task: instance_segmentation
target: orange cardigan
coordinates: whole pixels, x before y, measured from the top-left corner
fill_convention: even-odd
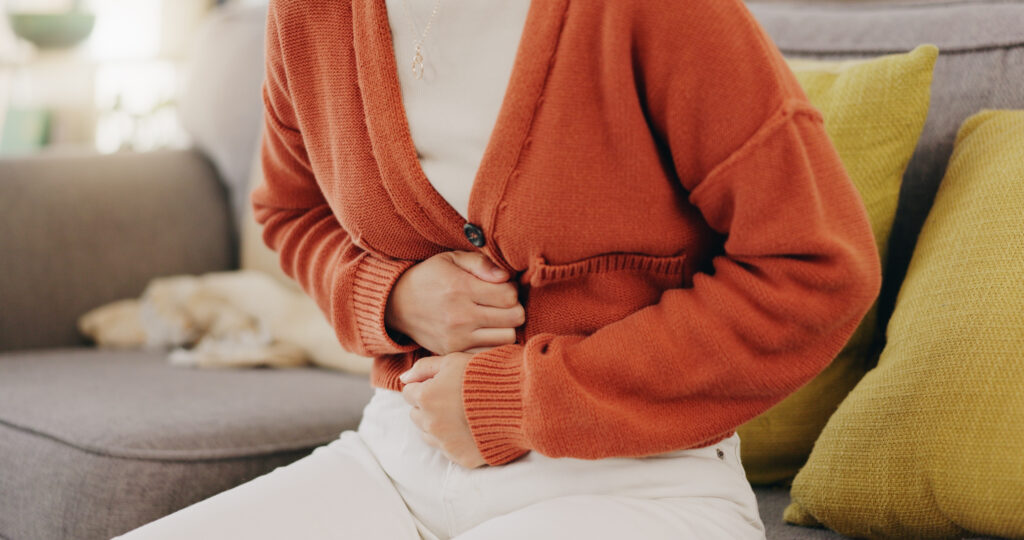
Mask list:
[[[383,323],[384,306],[395,280],[409,267],[444,250],[478,250],[513,275],[528,317],[515,342],[473,355],[464,374],[463,400],[471,432],[488,465],[505,464],[529,451],[586,459],[654,454],[715,443],[813,378],[840,350],[874,300],[880,287],[880,264],[864,206],[825,131],[821,114],[812,106],[777,49],[740,0],[532,0],[501,110],[471,188],[468,224],[432,187],[420,168],[403,109],[384,0],[271,0],[266,37],[265,122],[261,156],[265,179],[250,196],[266,245],[279,253],[282,267],[319,304],[346,350],[373,357],[372,385],[401,390],[397,376],[429,352],[415,343],[395,343]]]

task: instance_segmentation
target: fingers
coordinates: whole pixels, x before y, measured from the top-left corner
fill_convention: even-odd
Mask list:
[[[415,382],[420,382],[431,378],[437,374],[441,369],[442,361],[441,357],[435,356],[429,356],[421,358],[415,362],[411,368],[400,375],[399,378],[402,382],[407,384]]]
[[[426,421],[425,414],[419,407],[413,406],[410,410],[409,414],[411,421],[415,424],[417,428],[424,432],[428,432],[426,425]]]
[[[472,280],[469,284],[471,298],[476,304],[501,308],[511,308],[519,303],[518,290],[516,286],[509,282],[499,283],[492,283],[476,280]]]
[[[479,253],[467,251],[450,251],[452,261],[455,265],[472,274],[478,278],[485,281],[497,283],[504,282],[508,280],[510,276],[504,269],[496,265],[485,256]]]
[[[477,306],[474,313],[474,317],[479,328],[515,328],[524,324],[526,320],[525,310],[520,304],[516,304],[512,307],[508,308],[499,308],[487,306]]]
[[[442,446],[439,440],[435,437],[429,433],[421,430],[421,437],[425,443],[435,448],[443,450]]]
[[[515,328],[480,328],[471,332],[471,338],[475,347],[484,347],[489,348],[516,342]]]
[[[413,407],[414,410],[418,410],[419,404],[419,398],[422,383],[410,383],[405,385],[401,391],[404,400]]]
[[[429,445],[436,448],[441,449],[442,447],[440,440],[430,433],[427,427],[427,423],[424,412],[419,407],[413,407],[410,411],[410,418],[420,431],[422,439]]]

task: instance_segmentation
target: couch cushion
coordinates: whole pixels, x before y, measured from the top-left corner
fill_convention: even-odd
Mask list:
[[[828,529],[796,526],[786,523],[783,519],[784,511],[791,501],[789,488],[780,486],[759,486],[754,488],[760,515],[765,526],[767,540],[837,540],[849,538]],[[999,540],[995,537],[973,536],[964,540]]]
[[[233,263],[233,246],[226,202],[215,172],[203,155],[190,149],[102,155],[78,150],[58,153],[5,157],[0,161],[0,262],[0,351],[77,346],[85,343],[75,326],[79,315],[99,305],[139,294],[154,276],[174,274],[195,274],[228,269]]]
[[[834,540],[846,538],[828,529],[801,527],[788,524],[783,521],[783,511],[790,502],[789,490],[783,487],[760,486],[755,488],[755,492],[758,502],[759,512],[766,529],[766,540]]]
[[[794,526],[786,523],[783,519],[784,510],[791,502],[789,489],[779,486],[759,486],[755,488],[760,515],[766,527],[766,540],[836,540],[848,538],[829,529]],[[998,540],[993,537],[972,537],[966,540]]]
[[[935,67],[930,112],[917,149],[905,175],[891,238],[886,274],[879,302],[878,322],[882,329],[890,315],[918,233],[924,221],[944,172],[958,128],[966,118],[983,108],[1024,108],[1024,3],[995,0],[979,0],[906,5],[872,2],[828,3],[818,4],[792,3],[780,4],[751,2],[748,7],[786,56],[827,59],[858,58],[908,51],[922,43],[934,43],[941,51]]]
[[[258,140],[263,108],[261,85],[264,78],[264,44],[266,29],[266,2],[233,2],[218,6],[203,22],[193,39],[186,77],[179,100],[179,114],[183,127],[188,131],[197,147],[211,158],[227,188],[235,225],[241,227],[245,207],[249,204],[247,186],[254,143]]]
[[[884,269],[884,255],[896,209],[900,185],[906,167],[916,145],[928,112],[930,82],[937,52],[934,46],[922,45],[910,53],[886,55],[874,59],[827,62],[812,60],[790,60],[789,64],[812,104],[822,112],[826,129],[866,208]],[[874,343],[876,339],[876,309],[873,305],[842,350],[824,371],[791,395],[737,430],[743,440],[742,457],[748,479],[759,484],[774,483],[792,478],[806,460],[822,428],[841,401],[866,372],[866,366],[874,362]]]
[[[807,463],[793,482],[794,505],[786,511],[786,519],[799,523],[822,523],[849,535],[897,538],[951,538],[974,532],[1024,539],[1024,366],[1024,292],[1021,275],[1024,270],[1024,212],[1024,112],[1020,111],[986,111],[970,118],[961,129],[949,167],[917,245],[888,330],[889,340],[876,368],[866,375],[830,419]]]
[[[109,538],[281,466],[336,438],[345,429],[355,429],[372,392],[367,377],[311,368],[284,370],[193,370],[168,366],[162,352],[101,351],[89,348],[0,354],[0,538]]]

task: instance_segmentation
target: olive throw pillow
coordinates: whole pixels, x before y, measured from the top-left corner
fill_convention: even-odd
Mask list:
[[[877,366],[864,377],[829,420],[807,463],[794,480],[785,521],[806,525],[823,524],[843,534],[862,538],[959,538],[970,534],[1024,539],[1024,111],[984,111],[966,120],[958,133],[949,166],[919,237],[886,334],[888,339]]]
[[[868,59],[831,62],[789,59],[788,63],[814,106],[823,112],[826,129],[866,207],[883,265],[903,175],[923,129],[929,106],[932,73],[938,50],[934,45],[922,45],[910,52]],[[876,307],[872,307],[838,357],[812,381],[768,411],[739,428],[742,458],[748,478],[752,483],[763,484],[791,479],[805,462],[816,439],[830,416],[849,391],[856,385],[876,357]]]

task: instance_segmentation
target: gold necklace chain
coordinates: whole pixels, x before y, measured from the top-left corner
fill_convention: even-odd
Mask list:
[[[440,0],[435,1],[434,7],[422,34],[417,31],[414,18],[410,7],[407,0],[403,0],[403,6],[408,14],[414,35],[418,39],[415,44],[415,52],[412,63],[413,76],[418,80],[422,79],[423,73],[423,65],[422,44],[428,35],[440,5]]]

